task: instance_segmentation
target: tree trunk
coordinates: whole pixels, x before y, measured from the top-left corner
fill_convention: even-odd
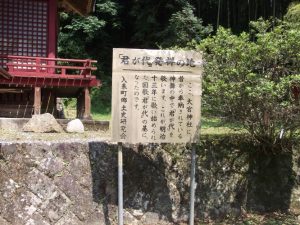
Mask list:
[[[258,4],[257,0],[255,0],[255,8],[254,19],[256,22],[257,18]]]
[[[218,8],[217,21],[217,29],[219,26],[220,17],[221,5],[221,0],[219,0],[218,3]]]
[[[198,18],[202,17],[201,16],[201,0],[196,0],[197,8],[196,7],[197,12],[196,13]]]
[[[236,16],[236,0],[234,0],[232,5],[233,13],[233,22],[232,27],[235,28],[236,26],[237,19]]]
[[[231,28],[230,21],[230,15],[231,17],[230,12],[230,0],[227,0],[227,22],[228,28]]]
[[[248,28],[250,31],[250,25],[251,17],[251,13],[250,8],[251,10],[250,5],[250,0],[248,0]]]
[[[273,18],[275,18],[276,14],[276,0],[272,0],[273,6]]]

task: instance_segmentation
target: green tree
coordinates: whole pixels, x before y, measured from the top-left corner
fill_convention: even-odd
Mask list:
[[[266,32],[267,28],[272,27],[271,23],[267,21],[259,21],[251,24],[260,32],[256,32],[251,35],[246,33],[239,35],[235,35],[229,30],[220,28],[215,36],[206,39],[200,44],[196,45],[197,49],[204,51],[205,59],[204,104],[209,108],[211,114],[224,116],[228,119],[234,121],[238,121],[246,128],[256,141],[262,144],[263,149],[274,152],[282,150],[282,145],[289,143],[299,131],[300,122],[299,115],[300,111],[299,104],[299,100],[292,90],[299,87],[300,83],[300,30],[288,23],[281,22],[270,31]]]
[[[98,61],[97,65],[98,69],[95,74],[101,81],[102,85],[100,89],[96,88],[92,90],[92,111],[105,114],[109,113],[110,109],[111,91],[110,93],[111,81],[111,54],[113,46],[118,42],[119,36],[117,35],[121,28],[119,14],[121,6],[119,5],[117,1],[111,0],[97,0],[96,5],[95,12],[91,15],[87,17],[83,17],[74,14],[60,13],[60,28],[58,46],[58,51],[59,57],[68,58],[90,58],[95,59]]]
[[[300,2],[298,1],[296,2],[295,2],[291,4],[290,5],[288,9],[288,11],[286,15],[285,14],[285,19],[288,21],[295,23],[300,23]]]
[[[248,22],[251,18],[255,20],[259,17],[268,18],[271,16],[282,17],[282,16],[291,0],[274,1],[266,0],[253,0],[247,1],[229,0],[163,0],[155,2],[148,0],[137,0],[133,1],[129,0],[96,0],[96,5],[95,12],[88,17],[84,18],[73,14],[61,13],[59,40],[58,43],[58,51],[59,57],[70,58],[92,58],[98,61],[96,74],[101,80],[103,85],[100,90],[93,91],[92,103],[93,108],[107,108],[110,102],[112,48],[116,47],[139,48],[156,48],[160,47],[167,48],[175,45],[183,47],[192,39],[199,41],[205,37],[211,30],[210,23],[215,28],[217,23],[223,26],[231,27],[234,33],[238,33],[243,30],[248,30]]]
[[[202,20],[194,15],[194,8],[190,4],[186,4],[181,10],[174,13],[170,17],[168,25],[165,30],[161,34],[162,40],[161,45],[165,47],[176,46],[184,47],[189,42],[193,39],[199,42],[210,33],[212,32],[212,26],[204,26]]]
[[[137,47],[146,48],[156,48],[161,45],[164,40],[165,36],[162,35],[162,31],[164,31],[169,24],[169,20],[172,14],[177,12],[181,10],[184,5],[188,4],[188,0],[162,0],[155,3],[151,0],[145,0],[141,1],[135,1],[134,3],[130,2],[128,9],[129,14],[127,20],[124,24],[128,29],[131,33],[129,39],[129,43]]]
[[[58,53],[60,57],[71,58],[92,58],[98,60],[98,74],[106,68],[105,60],[106,51],[111,51],[111,47],[113,44],[114,38],[111,36],[120,29],[120,23],[118,15],[119,8],[120,6],[113,0],[105,1],[107,0],[97,0],[95,12],[91,15],[87,17],[82,17],[78,15],[65,13],[64,12],[60,13],[60,29],[58,41]]]

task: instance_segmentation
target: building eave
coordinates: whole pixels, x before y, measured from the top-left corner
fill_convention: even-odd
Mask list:
[[[82,1],[78,0],[59,0],[60,5],[66,10],[71,11],[78,14],[82,16],[86,16],[94,11],[95,0],[86,0]]]

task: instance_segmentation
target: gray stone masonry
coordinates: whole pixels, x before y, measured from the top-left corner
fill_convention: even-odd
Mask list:
[[[117,223],[117,150],[115,145],[104,142],[78,142],[72,143],[52,142],[1,143],[0,151],[0,225],[113,225]],[[190,151],[182,145],[153,145],[149,146],[124,147],[124,216],[125,224],[132,225],[151,225],[186,224],[188,220]],[[225,153],[219,149],[209,149],[204,146],[198,154],[196,201],[196,218],[206,219],[223,218],[227,216],[237,216],[245,209],[257,211],[262,211],[270,209],[268,203],[262,201],[259,190],[266,188],[258,176],[258,167],[246,162],[246,158],[236,150],[230,150]],[[289,210],[296,213],[300,213],[300,189],[295,182],[293,188],[288,189],[289,180],[283,180],[277,186],[284,189],[285,193],[273,189],[274,200],[284,205],[286,201]],[[300,173],[298,165],[290,162],[293,167],[291,171],[283,168],[285,174],[293,172],[294,177],[298,177]],[[299,157],[295,156],[291,160],[295,162],[299,161]],[[272,170],[276,176],[280,177],[276,171]],[[281,162],[287,164],[282,157]],[[276,206],[275,201],[271,205]]]

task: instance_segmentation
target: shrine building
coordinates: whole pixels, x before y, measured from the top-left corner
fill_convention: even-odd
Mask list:
[[[83,16],[87,15],[93,10],[94,4],[94,0],[0,0],[0,117],[28,118],[35,114],[45,113],[47,112],[52,114],[58,118],[59,114],[56,104],[58,98],[77,98],[77,118],[90,118],[91,103],[90,96],[90,91],[91,87],[100,86],[100,81],[91,73],[96,69],[95,65],[96,61],[89,59],[65,59],[57,58],[57,44],[59,11],[71,11],[79,14]]]

